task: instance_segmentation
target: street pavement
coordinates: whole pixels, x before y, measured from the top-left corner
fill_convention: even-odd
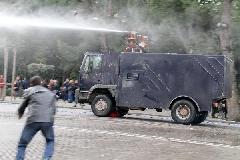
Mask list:
[[[214,160],[218,159],[235,160],[239,159],[240,155],[240,124],[236,122],[217,120],[209,118],[202,124],[196,126],[175,124],[169,116],[169,112],[158,113],[152,110],[148,110],[144,112],[136,111],[131,111],[125,118],[119,118],[105,117],[101,118],[94,116],[90,109],[90,105],[83,105],[75,107],[71,104],[60,101],[58,104],[58,109],[54,128],[56,136],[56,144],[55,153],[53,159],[56,160],[168,160],[172,159],[185,160],[191,160],[195,159],[200,160]],[[0,160],[13,160],[15,156],[17,143],[23,126],[25,121],[25,117],[19,121],[16,117],[17,104],[8,103],[0,103],[0,156]],[[41,159],[45,143],[40,133],[35,136],[27,149],[26,156],[26,160],[39,160]]]

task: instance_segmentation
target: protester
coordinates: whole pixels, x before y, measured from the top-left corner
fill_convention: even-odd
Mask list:
[[[79,85],[78,80],[75,80],[75,84],[74,97],[75,105],[72,107],[76,107],[78,103],[79,92],[77,92],[77,90],[79,87]]]
[[[48,86],[46,80],[42,80],[41,83],[42,86],[46,88],[48,88]]]
[[[60,90],[58,86],[58,81],[54,79],[55,80],[51,79],[49,85],[48,86],[49,90],[50,90],[55,94],[57,99],[60,97],[60,93],[59,90]]]
[[[69,79],[67,78],[63,84],[63,97],[64,101],[68,100],[68,89],[69,83]]]
[[[16,99],[16,97],[20,97],[21,95],[22,87],[21,89],[22,85],[21,82],[22,84],[20,76],[17,76],[15,81],[14,82],[14,99]]]
[[[44,160],[50,160],[53,154],[54,150],[54,136],[53,127],[54,119],[54,115],[56,111],[55,100],[56,102],[55,96],[53,93],[41,85],[41,79],[39,76],[35,76],[30,79],[30,85],[31,87],[26,90],[25,91],[24,96],[24,100],[20,106],[18,110],[18,112],[19,120],[23,115],[25,110],[27,107],[29,111],[28,119],[27,117],[26,123],[22,132],[17,151],[16,160],[24,160],[26,147],[30,142],[31,140],[38,131],[41,131],[46,140],[46,143],[44,155]]]
[[[59,90],[58,82],[55,78],[53,81],[54,85],[54,90]]]
[[[56,95],[56,98],[59,99],[60,99],[62,95],[61,94],[61,90],[59,84],[57,80],[54,80],[54,91]]]
[[[22,82],[22,87],[24,91],[26,89],[29,88],[29,81],[25,76]]]
[[[76,92],[76,88],[77,90],[79,86],[78,81],[79,80],[75,80],[74,83],[74,90],[73,97],[73,101],[75,101],[75,100],[76,96],[75,98]]]
[[[48,89],[51,91],[55,90],[54,89],[54,80],[52,79],[51,78],[48,85]]]
[[[74,96],[75,87],[74,80],[70,80],[69,82],[68,91],[68,102],[71,103],[74,101],[75,94]]]
[[[0,99],[3,99],[3,93],[4,83],[4,79],[3,75],[0,75]]]

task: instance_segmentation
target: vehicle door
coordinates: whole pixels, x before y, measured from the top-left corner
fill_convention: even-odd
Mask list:
[[[95,55],[86,55],[84,58],[82,65],[80,69],[79,82],[80,91],[89,91],[90,88],[96,84],[101,84],[102,82],[102,59],[103,55],[101,54],[97,54]]]

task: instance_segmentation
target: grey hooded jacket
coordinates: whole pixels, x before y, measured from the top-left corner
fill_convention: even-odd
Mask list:
[[[40,85],[36,85],[38,86],[31,87],[25,90],[24,93],[24,100],[20,106],[18,110],[18,112],[20,115],[24,113],[25,109],[28,108],[28,114],[26,123],[28,124],[36,122],[51,122],[53,123],[56,110],[56,100],[55,93],[54,95],[51,91]]]

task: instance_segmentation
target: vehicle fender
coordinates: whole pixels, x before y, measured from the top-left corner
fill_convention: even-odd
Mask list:
[[[93,86],[92,86],[89,91],[89,94],[93,93],[96,89],[106,89],[111,93],[112,97],[115,97],[116,93],[116,89],[117,85],[107,85],[97,84]]]
[[[183,95],[180,96],[175,97],[170,103],[169,106],[170,110],[171,108],[171,107],[175,101],[182,99],[184,99],[192,101],[197,108],[198,111],[200,111],[200,108],[196,100],[193,100],[195,99],[189,96]]]

